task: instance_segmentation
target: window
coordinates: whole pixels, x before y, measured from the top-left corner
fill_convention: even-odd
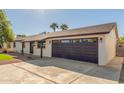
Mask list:
[[[61,40],[61,43],[70,43],[70,40]]]
[[[16,46],[16,42],[13,42],[13,46],[15,49]]]
[[[82,42],[96,42],[98,40],[94,38],[95,39],[91,38],[93,39],[82,39]]]
[[[41,48],[41,41],[38,41],[37,44],[37,48]]]
[[[72,41],[74,42],[72,43],[80,43],[80,39],[76,39]]]
[[[44,40],[40,41],[38,41],[37,44],[37,48],[45,48],[45,45],[46,41]]]
[[[60,40],[53,40],[52,43],[60,43]]]
[[[45,44],[47,42],[44,40],[40,41]]]

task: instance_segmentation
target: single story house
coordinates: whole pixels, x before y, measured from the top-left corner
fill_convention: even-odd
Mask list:
[[[44,34],[40,34],[24,37],[26,38],[19,38],[15,39],[15,41],[11,43],[11,48],[14,50],[12,51],[23,53],[35,55],[43,57],[54,57],[65,58],[75,60],[79,60],[81,61],[95,63],[99,65],[105,65],[116,56],[116,45],[119,38],[118,34],[117,27],[116,23],[105,23],[107,24],[103,24],[85,27],[74,29],[66,30],[64,31],[52,32]]]

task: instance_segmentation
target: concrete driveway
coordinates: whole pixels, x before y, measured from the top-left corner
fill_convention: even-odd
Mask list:
[[[40,83],[48,84],[51,83],[55,84],[62,83],[66,84],[77,83],[98,83],[118,83],[119,78],[121,69],[121,63],[123,60],[123,58],[119,57],[117,57],[113,59],[111,63],[106,66],[98,66],[98,65],[85,62],[83,62],[71,60],[56,58],[45,58],[36,60],[24,61],[17,63],[8,64],[4,65],[0,65],[0,83],[35,83],[33,84]]]

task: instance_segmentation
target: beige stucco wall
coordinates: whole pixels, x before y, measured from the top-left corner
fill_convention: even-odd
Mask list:
[[[105,46],[105,35],[101,36],[99,36],[98,39],[98,61],[99,65],[105,65],[105,63],[106,59],[105,61],[106,57]],[[103,38],[102,39],[102,40],[99,39]]]
[[[115,29],[111,29],[113,30],[108,34],[105,35],[105,41],[106,55],[106,65],[109,61],[110,63],[110,60],[114,59],[112,58],[116,56],[116,48],[117,40],[116,36]]]
[[[49,43],[49,40],[46,40],[46,42],[45,49],[44,47],[42,51],[43,55],[42,53],[43,57],[51,57],[51,51],[52,53],[51,48],[51,43]],[[40,56],[41,54],[41,48],[38,48],[37,45],[37,41],[33,44],[35,44],[34,48],[34,52],[33,55]],[[30,54],[30,42],[25,42],[25,44],[24,53],[29,54]]]
[[[34,42],[35,47],[34,45],[33,49],[34,47],[34,51],[33,55],[40,56],[40,48],[37,48],[37,42]],[[24,53],[29,54],[30,54],[30,42],[25,42],[25,44]]]
[[[29,42],[25,42],[25,44],[24,53],[29,54],[30,54],[30,43]]]
[[[13,43],[11,43],[11,47],[14,52],[18,52],[21,53],[22,49],[22,43],[20,42],[14,42],[16,43],[16,47],[13,47]]]
[[[51,40],[48,39],[47,41],[46,39],[45,48],[43,48],[43,56],[46,57],[52,57],[52,44]]]
[[[34,42],[35,46],[34,47],[34,51],[33,55],[40,56],[41,52],[40,48],[37,47],[37,42]]]
[[[102,42],[101,44],[99,40],[99,54],[100,58],[99,61],[99,65],[105,65],[109,63],[116,55],[116,48],[117,40],[116,35],[114,27],[110,33],[105,35],[102,40]]]

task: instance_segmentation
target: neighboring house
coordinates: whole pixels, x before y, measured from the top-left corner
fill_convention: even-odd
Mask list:
[[[112,59],[116,56],[116,46],[118,38],[119,38],[118,35],[117,27],[116,23],[106,23],[108,24],[103,24],[99,25],[91,26],[80,28],[67,30],[63,31],[55,32],[48,33],[43,35],[44,34],[39,34],[19,39],[18,37],[12,44],[13,50],[21,53],[25,53],[34,55],[46,57],[55,57],[71,59],[76,60],[84,61],[98,64],[99,65],[105,65]]]

